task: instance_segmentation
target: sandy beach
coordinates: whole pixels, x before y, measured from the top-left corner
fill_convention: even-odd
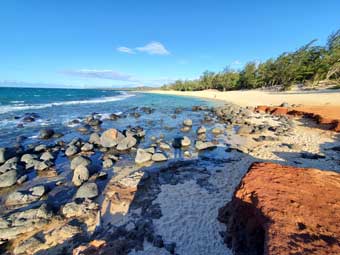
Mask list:
[[[278,92],[266,90],[242,90],[222,92],[215,90],[193,91],[187,91],[183,92],[181,91],[155,90],[145,92],[147,93],[152,93],[172,95],[186,96],[203,98],[216,100],[220,100],[239,105],[244,107],[246,106],[273,105],[277,106],[285,102],[290,104],[314,106],[321,106],[325,105],[332,106],[340,106],[340,90],[332,90],[328,89],[304,91],[296,89],[290,91],[282,92]]]

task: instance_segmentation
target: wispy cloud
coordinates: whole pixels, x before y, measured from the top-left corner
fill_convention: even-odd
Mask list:
[[[79,69],[75,70],[65,70],[61,72],[64,74],[81,77],[86,78],[108,79],[110,80],[123,81],[137,82],[137,80],[131,75],[118,72],[114,70],[107,70],[87,69]]]
[[[118,81],[128,82],[129,86],[159,86],[174,81],[174,79],[167,77],[156,77],[152,78],[146,77],[137,77],[133,75],[122,73],[114,70],[102,69],[104,70],[96,69],[69,69],[61,71],[62,74],[83,78],[98,79],[102,79],[114,81]]]
[[[117,51],[124,53],[131,54],[135,54],[135,51],[133,49],[123,46],[119,47],[117,47]]]
[[[155,41],[153,41],[146,44],[146,45],[134,48],[131,48],[124,46],[117,47],[116,50],[123,53],[131,54],[135,54],[137,52],[135,51],[142,52],[152,55],[170,55],[170,53],[162,43]]]
[[[135,49],[141,52],[145,52],[151,55],[170,55],[170,53],[165,47],[162,43],[154,41],[149,43],[144,46],[140,47],[138,47]]]

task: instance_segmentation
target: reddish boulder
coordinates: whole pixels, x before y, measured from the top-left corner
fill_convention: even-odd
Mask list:
[[[242,180],[235,192],[231,202],[221,209],[219,213],[219,220],[227,225],[227,230],[224,241],[233,249],[235,255],[270,254],[316,254],[321,255],[340,254],[340,174],[333,172],[291,167],[270,163],[254,163]]]

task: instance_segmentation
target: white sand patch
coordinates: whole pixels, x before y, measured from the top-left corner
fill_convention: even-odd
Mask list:
[[[225,231],[225,226],[217,222],[218,210],[223,204],[224,199],[221,200],[221,194],[214,193],[210,194],[204,189],[199,186],[193,181],[189,181],[183,184],[173,185],[162,185],[160,193],[154,203],[160,203],[163,216],[158,220],[154,221],[156,233],[162,235],[164,241],[176,243],[176,253],[181,254],[193,254],[197,255],[216,254],[231,254],[231,252],[224,243],[222,238],[218,232]],[[226,194],[222,194],[224,197]]]

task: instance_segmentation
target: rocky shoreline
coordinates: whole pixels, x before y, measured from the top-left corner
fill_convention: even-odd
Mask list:
[[[254,112],[254,108],[246,108],[231,104],[216,107],[196,106],[189,110],[179,108],[168,114],[174,123],[162,123],[163,130],[150,134],[148,127],[153,125],[152,121],[144,126],[135,124],[142,115],[152,117],[157,110],[149,107],[139,107],[124,115],[112,114],[104,120],[97,113],[84,117],[81,122],[74,120],[76,131],[84,134],[66,141],[59,133],[47,128],[41,130],[38,143],[22,144],[20,138],[13,147],[0,148],[0,190],[1,200],[0,239],[2,254],[195,254],[227,254],[231,252],[224,244],[225,228],[217,219],[219,209],[231,200],[233,192],[251,164],[257,161],[267,161],[290,165],[340,171],[338,149],[340,145],[335,134],[330,131],[313,130],[299,121],[289,117]],[[130,123],[123,129],[114,128],[115,121],[125,117]],[[105,123],[109,123],[110,128],[101,128]],[[197,118],[188,118],[194,113]]]

